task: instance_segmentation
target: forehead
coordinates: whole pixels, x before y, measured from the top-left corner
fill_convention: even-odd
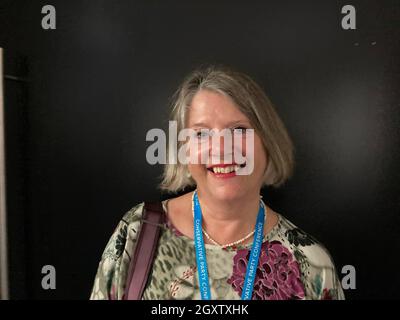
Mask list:
[[[239,109],[232,99],[220,93],[208,90],[201,90],[195,94],[189,107],[187,118],[187,126],[193,126],[198,124],[216,127],[228,125],[233,122],[249,122],[249,120]]]

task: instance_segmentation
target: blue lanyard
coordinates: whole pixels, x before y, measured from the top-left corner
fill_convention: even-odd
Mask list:
[[[194,239],[196,256],[196,260],[198,272],[200,293],[203,300],[210,300],[211,296],[206,258],[206,253],[202,231],[202,216],[201,209],[196,190],[193,197],[194,213]],[[260,200],[260,206],[255,227],[254,239],[247,268],[241,298],[243,300],[250,300],[253,292],[254,282],[260,254],[263,236],[264,222],[265,212]]]

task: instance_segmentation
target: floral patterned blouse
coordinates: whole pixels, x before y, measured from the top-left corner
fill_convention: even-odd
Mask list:
[[[254,286],[252,300],[318,299],[345,299],[332,259],[325,247],[278,213],[278,222],[269,233],[264,236]],[[142,299],[201,299],[198,282],[194,241],[181,233],[168,221],[162,230],[152,269]],[[114,232],[105,249],[98,267],[90,299],[123,299],[128,269],[135,248],[137,236],[141,226],[141,220],[144,203],[140,203],[126,213]],[[251,248],[251,243],[228,249],[205,243],[211,293],[212,299],[240,299],[248,260]],[[166,200],[163,205],[166,212]]]

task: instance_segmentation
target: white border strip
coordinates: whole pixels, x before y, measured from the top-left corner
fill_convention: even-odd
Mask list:
[[[9,299],[8,282],[8,268],[7,245],[7,229],[6,206],[6,193],[5,158],[5,137],[4,117],[3,82],[4,77],[3,68],[3,50],[4,49],[0,48],[0,299],[4,300]]]

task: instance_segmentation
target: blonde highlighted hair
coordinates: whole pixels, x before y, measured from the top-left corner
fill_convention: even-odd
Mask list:
[[[267,155],[267,165],[264,175],[264,184],[276,187],[280,186],[292,175],[294,167],[294,147],[287,131],[271,102],[259,85],[247,75],[227,67],[211,65],[199,67],[187,76],[172,97],[172,108],[170,119],[177,121],[177,128],[178,132],[186,127],[187,113],[194,96],[201,90],[208,90],[222,94],[232,99],[239,110],[248,118],[256,133],[260,136]],[[179,163],[175,164],[166,164],[164,170],[160,187],[163,191],[176,192],[181,191],[188,187],[195,186],[195,181],[190,177],[187,166]],[[183,143],[178,141],[178,150]]]

